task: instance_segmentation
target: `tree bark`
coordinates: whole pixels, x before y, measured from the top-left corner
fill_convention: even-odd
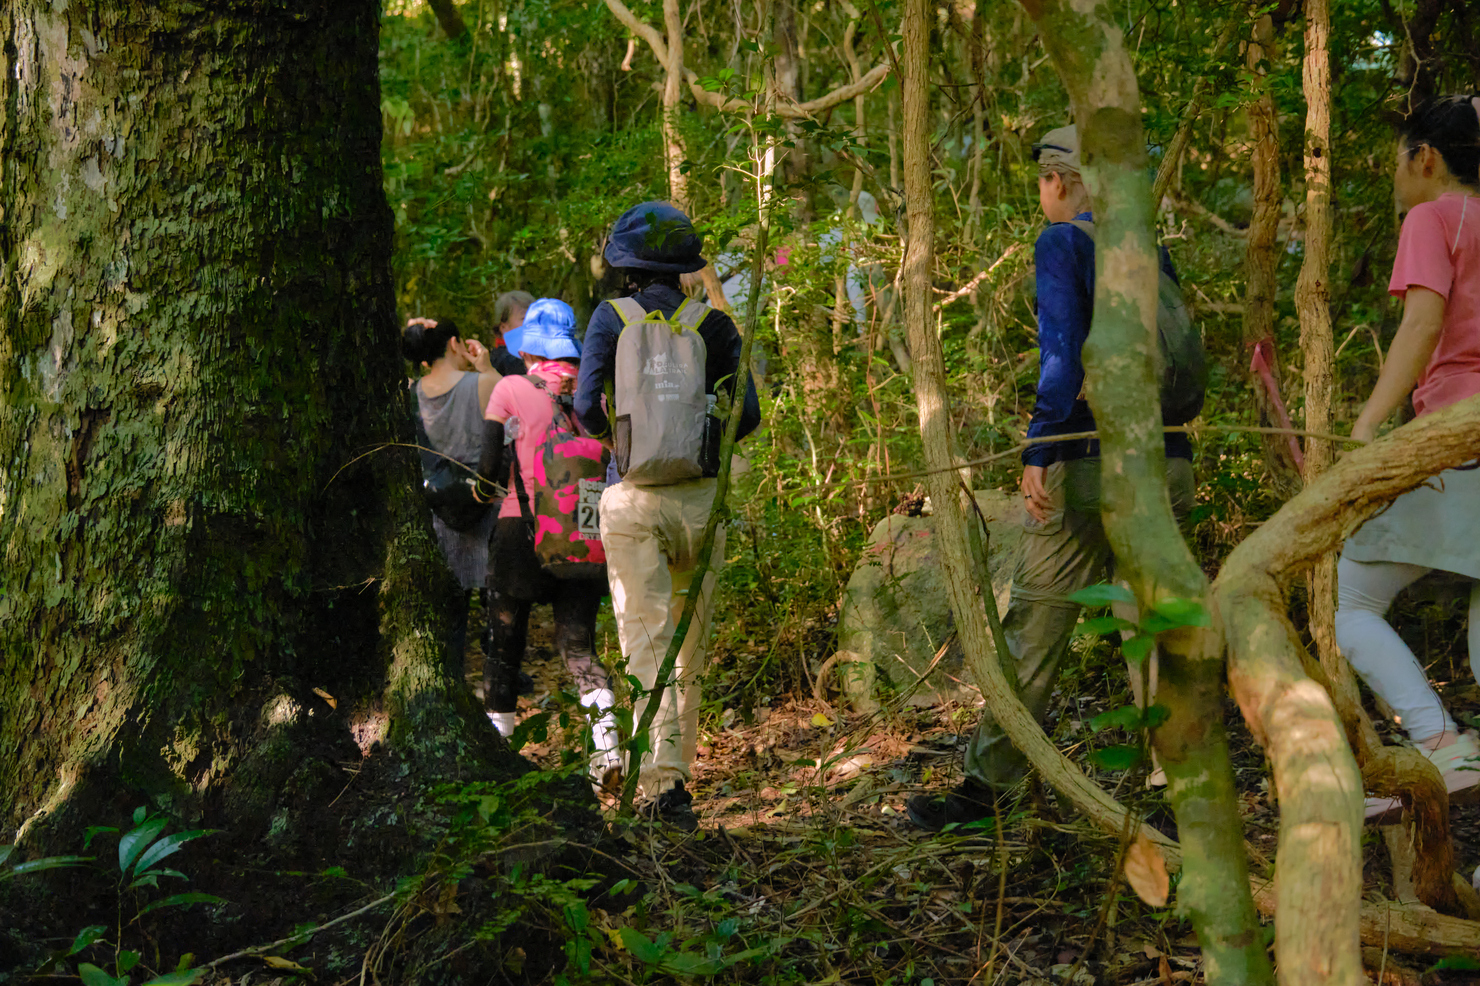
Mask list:
[[[466,25],[452,0],[428,0],[428,4],[431,8],[440,26],[449,39],[456,39],[462,37],[466,32]]]
[[[1348,750],[1339,718],[1328,696],[1302,669],[1303,646],[1288,620],[1281,583],[1331,550],[1385,504],[1439,472],[1473,460],[1480,451],[1480,399],[1471,399],[1410,423],[1369,446],[1347,454],[1240,544],[1223,564],[1213,593],[1229,644],[1229,681],[1251,730],[1271,756],[1281,811],[1281,838],[1276,870],[1276,937],[1282,983],[1360,982],[1359,927],[1368,941],[1382,924],[1361,914],[1360,848],[1362,779]],[[1429,811],[1447,810],[1447,799],[1432,767],[1411,751],[1383,748],[1393,769],[1401,768],[1400,751],[1427,768],[1438,790],[1431,789],[1413,802]],[[1479,941],[1474,924],[1440,921],[1449,941]],[[1378,794],[1389,794],[1378,782],[1411,788],[1416,778],[1400,774],[1372,782]]]
[[[465,689],[445,676],[440,646],[446,615],[427,596],[451,585],[437,560],[411,457],[388,452],[350,462],[370,445],[410,437],[390,271],[391,219],[381,188],[377,4],[370,0],[281,10],[247,3],[86,6],[15,0],[0,11],[4,100],[0,139],[0,548],[0,829],[64,848],[104,811],[147,801],[188,817],[230,812],[233,832],[249,839],[280,805],[290,778],[324,774],[305,741],[310,732],[349,744],[347,711],[390,683],[391,739],[416,749],[435,730],[450,742],[486,744]],[[337,714],[312,689],[335,696]]]
[[[1097,215],[1095,320],[1084,349],[1087,394],[1101,437],[1102,517],[1120,575],[1129,582],[1144,613],[1171,598],[1210,603],[1207,580],[1180,535],[1167,493],[1158,388],[1152,369],[1156,343],[1157,279],[1156,245],[1150,222],[1148,178],[1137,81],[1120,29],[1103,7],[1087,12],[1060,0],[1025,0],[1024,7],[1038,24],[1046,48],[1068,90],[1079,126],[1085,178]],[[1168,719],[1152,733],[1178,823],[1184,866],[1179,892],[1181,908],[1191,917],[1206,960],[1209,983],[1259,983],[1273,981],[1250,892],[1237,799],[1222,720],[1223,648],[1217,628],[1181,627],[1159,635],[1160,679],[1156,701],[1168,709]]]
[[[1282,426],[1277,405],[1282,390],[1280,364],[1274,342],[1277,255],[1276,238],[1281,209],[1281,190],[1278,155],[1278,126],[1273,96],[1268,83],[1268,67],[1274,56],[1273,18],[1263,13],[1255,23],[1246,61],[1260,84],[1260,95],[1247,106],[1254,188],[1254,204],[1246,248],[1246,282],[1242,337],[1248,355],[1267,362],[1268,381],[1258,371],[1251,371],[1250,384],[1262,426]],[[1294,436],[1265,435],[1263,441],[1266,464],[1278,492],[1286,497],[1300,488],[1299,446]]]

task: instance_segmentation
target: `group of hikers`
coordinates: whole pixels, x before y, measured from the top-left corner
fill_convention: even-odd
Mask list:
[[[641,717],[691,590],[699,542],[714,501],[720,426],[735,381],[746,380],[738,433],[743,438],[761,421],[755,387],[739,365],[740,337],[728,314],[687,297],[678,279],[705,266],[700,240],[687,216],[663,202],[646,202],[623,213],[610,230],[603,256],[622,281],[621,297],[600,304],[578,341],[573,311],[561,300],[509,293],[495,307],[504,346],[492,350],[461,337],[451,321],[412,320],[405,330],[405,354],[426,371],[414,387],[427,446],[478,474],[471,499],[487,502],[506,489],[495,515],[439,504],[435,457],[422,460],[439,543],[465,591],[464,620],[450,653],[460,676],[470,592],[482,588],[489,619],[483,647],[485,701],[495,728],[511,734],[518,695],[532,686],[521,670],[531,604],[553,603],[556,643],[591,717],[592,779],[610,786],[621,771],[612,682],[594,651],[594,626],[601,599],[609,590],[626,670],[640,682],[632,721]],[[1114,579],[1113,556],[1100,519],[1099,447],[1094,439],[1055,440],[1097,427],[1085,397],[1082,348],[1091,328],[1095,277],[1094,220],[1082,178],[1078,132],[1074,125],[1053,129],[1032,146],[1045,227],[1034,246],[1040,373],[1021,479],[1025,529],[1003,627],[1022,701],[1041,723],[1047,713],[1081,608],[1068,597],[1091,584]],[[1368,441],[1411,394],[1415,414],[1429,414],[1480,393],[1480,95],[1431,98],[1406,116],[1394,152],[1394,192],[1403,220],[1388,292],[1403,303],[1402,321],[1352,435]],[[1397,592],[1434,569],[1480,581],[1480,468],[1454,468],[1396,500],[1346,540],[1338,565],[1337,640],[1345,656],[1455,792],[1480,784],[1480,747],[1473,732],[1461,732],[1428,681],[1423,665],[1385,619]],[[715,579],[724,557],[721,527],[691,625],[651,728],[639,775],[645,815],[684,828],[697,826],[689,794]],[[912,822],[932,831],[989,817],[997,796],[1021,782],[1028,764],[986,711],[966,749],[963,782],[942,794],[918,794],[906,803]],[[1205,379],[1200,340],[1186,312],[1169,255],[1162,249],[1159,327],[1164,423],[1182,425],[1201,413]],[[1165,432],[1167,491],[1180,518],[1194,502],[1193,447],[1185,432]],[[1130,676],[1137,704],[1149,705],[1156,691],[1155,656]],[[1480,587],[1470,594],[1470,666],[1480,672]],[[1368,798],[1367,818],[1379,819],[1398,807],[1391,799]]]

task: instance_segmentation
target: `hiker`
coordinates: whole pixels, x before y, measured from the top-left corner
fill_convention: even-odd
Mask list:
[[[485,590],[489,543],[495,520],[494,511],[474,501],[470,482],[479,462],[484,425],[482,411],[501,376],[491,365],[489,350],[476,340],[463,340],[454,321],[412,318],[403,329],[403,350],[408,360],[426,372],[413,384],[423,445],[423,484],[433,508],[433,528],[444,558],[463,591],[449,644],[448,671],[460,681],[464,676],[464,657],[472,593]],[[440,499],[434,498],[432,475],[446,475],[448,492]],[[450,457],[457,465],[450,464],[442,456]]]
[[[1352,437],[1371,441],[1390,414],[1411,396],[1415,415],[1423,416],[1480,393],[1480,97],[1460,96],[1426,100],[1401,124],[1393,186],[1403,219],[1388,293],[1403,300],[1403,316],[1372,393],[1352,428]],[[1451,793],[1480,785],[1480,747],[1473,732],[1461,732],[1430,685],[1424,667],[1384,617],[1397,593],[1430,571],[1441,570],[1480,580],[1480,471],[1473,465],[1444,471],[1434,480],[1403,495],[1347,539],[1337,564],[1338,602],[1334,628],[1339,647],[1373,692],[1391,707],[1413,744],[1436,766]],[[1468,639],[1471,668],[1480,679],[1480,585],[1470,594]],[[1402,807],[1396,799],[1368,798],[1365,813],[1373,820]]]
[[[496,324],[495,343],[491,348],[491,358],[493,367],[503,375],[522,375],[525,371],[524,362],[519,356],[520,329],[528,309],[535,301],[534,297],[526,291],[516,290],[501,294],[495,301],[493,316]]]
[[[600,443],[584,434],[570,407],[582,349],[574,336],[575,314],[565,302],[545,297],[530,304],[516,343],[528,373],[499,380],[488,402],[479,472],[483,477],[508,479],[492,541],[489,602],[491,645],[485,653],[485,703],[495,728],[507,738],[515,729],[519,678],[526,648],[529,614],[535,602],[553,605],[555,647],[573,676],[581,705],[595,710],[593,771],[597,780],[610,784],[609,772],[618,765],[615,722],[609,711],[614,701],[607,672],[595,654],[595,622],[607,585],[604,553],[593,509],[604,487],[609,455]]]
[[[1080,439],[1032,445],[1023,452],[1022,496],[1027,515],[1003,630],[1015,664],[1019,693],[1025,705],[1042,723],[1082,607],[1064,597],[1112,576],[1113,558],[1100,517],[1100,465],[1098,441]],[[1081,181],[1078,130],[1073,125],[1052,130],[1034,147],[1041,208],[1050,223],[1035,243],[1040,372],[1037,399],[1027,434],[1029,440],[1095,430],[1096,424],[1085,397],[1081,350],[1092,325],[1095,270],[1093,227],[1089,193]],[[1026,774],[1027,762],[986,709],[965,754],[965,782],[943,796],[917,795],[906,803],[911,820],[932,831],[991,816],[995,794],[1014,786]],[[1187,316],[1168,256],[1163,248],[1158,330],[1167,369],[1162,382],[1163,422],[1182,425],[1200,413],[1206,380],[1200,337]],[[1186,433],[1165,435],[1166,475],[1173,508],[1180,518],[1193,506],[1192,446]],[[1155,691],[1154,665],[1143,687],[1140,665],[1132,665],[1130,678],[1137,706],[1146,707]]]
[[[646,693],[654,687],[690,589],[702,535],[714,503],[721,419],[709,411],[730,405],[727,391],[740,371],[741,337],[729,316],[683,295],[679,275],[704,268],[700,238],[686,215],[664,202],[647,202],[629,209],[615,222],[603,255],[625,286],[625,297],[599,305],[588,324],[575,401],[576,412],[589,433],[612,443],[620,483],[608,487],[600,501],[600,524],[620,644],[628,667]],[[700,689],[716,577],[724,559],[725,531],[720,527],[695,614],[654,720],[640,770],[645,814],[688,830],[698,826],[685,785],[696,753]],[[744,437],[760,424],[760,408],[753,382],[745,372],[747,384],[737,435]],[[636,702],[634,722],[641,718],[647,699]],[[609,386],[613,405],[602,405]]]

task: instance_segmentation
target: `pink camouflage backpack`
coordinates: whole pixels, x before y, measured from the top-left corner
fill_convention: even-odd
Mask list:
[[[516,455],[514,479],[522,516],[532,531],[535,551],[544,571],[558,579],[605,578],[606,557],[600,536],[598,507],[604,489],[610,453],[599,441],[584,434],[573,412],[572,390],[573,379],[562,380],[561,393],[553,393],[544,380],[531,374],[526,379],[549,397],[553,406],[550,427],[539,439],[534,458],[534,474],[527,488]]]

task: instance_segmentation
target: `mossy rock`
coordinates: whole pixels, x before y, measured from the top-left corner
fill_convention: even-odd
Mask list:
[[[875,526],[842,598],[836,676],[855,708],[870,709],[877,700],[905,693],[910,704],[921,705],[977,699],[973,677],[965,664],[963,649],[953,635],[955,629],[932,516],[889,515]],[[989,530],[989,564],[999,612],[1005,612],[1017,550],[1021,544],[1023,512],[1017,496],[996,489],[974,493]]]

